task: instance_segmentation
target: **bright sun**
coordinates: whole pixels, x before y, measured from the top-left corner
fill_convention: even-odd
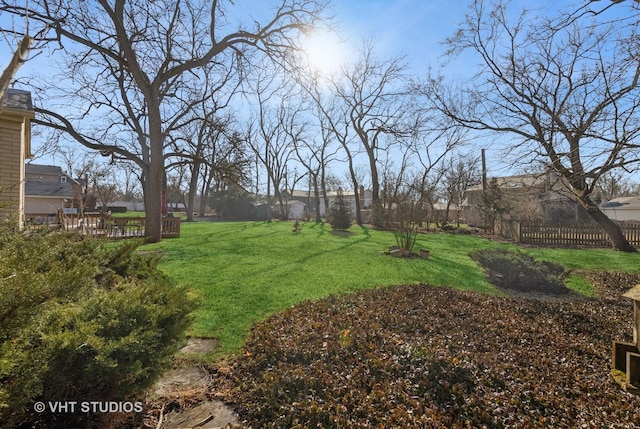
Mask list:
[[[337,72],[342,65],[347,61],[346,49],[345,44],[334,32],[316,32],[308,35],[303,46],[309,66],[316,72],[325,77]]]

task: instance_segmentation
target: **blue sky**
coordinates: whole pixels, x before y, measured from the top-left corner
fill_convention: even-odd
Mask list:
[[[442,43],[445,38],[453,35],[459,24],[463,21],[471,0],[333,0],[333,10],[338,28],[351,46],[359,45],[362,39],[373,37],[377,43],[377,55],[390,57],[404,54],[411,67],[410,72],[417,77],[424,76],[429,66],[436,67],[442,62],[445,47]],[[269,4],[277,5],[279,1],[255,0],[237,0],[233,9],[238,11],[237,20],[247,22],[246,18],[249,14],[261,22],[263,13],[267,18],[271,16]],[[457,78],[468,76],[477,69],[476,59],[463,55],[447,65],[446,73]],[[523,6],[532,7],[541,7],[546,4],[558,8],[567,7],[575,2],[568,0],[551,1],[545,0],[534,2],[519,0],[512,0],[513,11],[519,11]],[[35,61],[29,63],[19,72],[18,77],[25,76],[35,69],[46,70],[47,59],[45,53]],[[0,69],[9,62],[10,55],[5,40],[0,40]],[[598,5],[606,6],[609,0],[602,0]],[[500,169],[499,162],[494,159],[495,169]],[[7,19],[0,16],[0,21]],[[37,137],[33,143],[38,144]],[[492,158],[491,149],[488,156]],[[485,146],[489,146],[488,140]]]
[[[382,55],[406,55],[412,66],[415,73],[424,73],[429,65],[437,65],[445,48],[441,42],[447,37],[453,34],[459,23],[463,21],[469,2],[460,0],[449,1],[409,0],[389,1],[379,0],[369,1],[365,0],[355,1],[335,1],[336,18],[342,30],[347,33],[350,40],[357,42],[359,38],[374,36],[379,43],[378,48]]]
[[[332,6],[338,30],[347,40],[347,44],[354,49],[366,38],[374,38],[377,44],[377,55],[388,56],[405,55],[411,68],[410,72],[416,76],[424,75],[429,65],[437,65],[445,48],[441,42],[446,37],[451,35],[462,20],[469,4],[468,0],[441,1],[419,0],[334,0]],[[271,9],[278,1],[250,0],[237,0],[233,9],[237,15],[237,22],[251,22],[251,19],[262,20],[260,16],[271,17]],[[18,73],[17,78],[24,77],[35,71],[46,72],[48,63],[47,52],[43,52],[34,60],[27,63]],[[0,40],[0,69],[8,63],[11,53],[7,46],[6,40]],[[0,21],[7,22],[7,17],[0,16]],[[466,71],[470,70],[468,66],[461,66]],[[34,144],[39,144],[36,136]]]

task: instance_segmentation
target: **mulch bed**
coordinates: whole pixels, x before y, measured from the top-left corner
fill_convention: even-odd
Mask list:
[[[598,294],[596,298],[577,301],[530,299],[526,297],[495,297],[423,285],[390,287],[300,304],[255,326],[242,354],[231,362],[228,369],[214,377],[214,391],[225,392],[225,400],[233,405],[245,427],[331,427],[354,428],[387,427],[525,427],[530,428],[611,427],[640,428],[640,397],[624,392],[610,375],[611,340],[630,341],[632,333],[632,304],[619,295],[640,281],[640,276],[621,273],[582,273],[595,284]]]

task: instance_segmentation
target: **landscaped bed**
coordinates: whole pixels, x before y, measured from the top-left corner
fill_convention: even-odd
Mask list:
[[[256,325],[241,354],[231,362],[231,371],[218,379],[216,389],[228,392],[226,399],[232,403],[248,427],[340,427],[344,428],[397,427],[640,427],[640,397],[624,392],[610,375],[611,340],[630,340],[632,333],[632,306],[618,292],[640,280],[636,274],[591,274],[588,278],[597,284],[598,298],[583,300],[546,300],[492,296],[421,285],[384,288],[299,304]]]

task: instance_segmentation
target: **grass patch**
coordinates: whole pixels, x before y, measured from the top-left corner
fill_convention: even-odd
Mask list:
[[[500,294],[499,290],[488,283],[481,268],[469,256],[470,252],[488,248],[515,248],[515,246],[464,234],[422,234],[417,237],[416,249],[424,248],[432,251],[429,260],[394,258],[382,253],[396,242],[391,232],[371,230],[363,227],[351,227],[349,236],[332,234],[329,224],[301,223],[300,233],[292,234],[292,222],[195,222],[182,224],[181,237],[142,247],[146,251],[160,251],[165,253],[160,267],[176,281],[193,289],[201,302],[192,331],[192,335],[218,338],[221,354],[229,354],[239,349],[253,325],[269,316],[306,300],[316,300],[327,296],[390,285],[428,284],[475,291],[491,295]],[[612,271],[640,270],[637,266],[637,256],[606,250],[554,249],[525,249],[537,259],[554,261],[570,269],[604,269]],[[589,284],[576,276],[570,276],[568,286],[584,293],[591,293]]]

